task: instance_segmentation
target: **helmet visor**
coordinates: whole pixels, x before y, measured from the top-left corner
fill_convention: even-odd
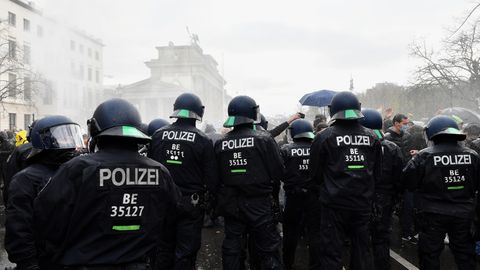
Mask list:
[[[66,124],[68,125],[63,125],[52,127],[45,131],[42,135],[42,140],[46,149],[75,149],[84,147],[81,130],[79,125],[73,124]]]
[[[346,110],[340,111],[335,114],[331,116],[330,122],[334,122],[333,121],[338,119],[345,120],[353,120],[360,119],[364,117],[360,110],[352,109],[348,109]]]
[[[169,117],[172,118],[186,118],[195,119],[198,121],[202,121],[202,117],[196,113],[190,110],[184,109],[178,109],[180,110],[175,110],[171,116]]]
[[[304,138],[310,139],[314,139],[315,136],[313,132],[302,132],[304,133],[300,133],[292,137],[295,139]],[[291,134],[291,131],[290,132]]]
[[[258,105],[254,107],[256,118],[255,120],[254,118],[254,124],[260,124],[261,122],[261,115],[259,106]]]

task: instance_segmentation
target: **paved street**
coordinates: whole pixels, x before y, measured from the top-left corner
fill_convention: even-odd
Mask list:
[[[217,227],[215,228],[205,228],[203,232],[203,245],[198,260],[198,270],[206,270],[221,269],[221,246],[223,238],[223,231],[221,227]],[[402,248],[400,242],[397,223],[397,220],[395,219],[392,237],[392,250],[391,254],[392,260],[392,270],[411,270],[418,269],[417,258],[416,245],[408,244]],[[302,241],[297,256],[297,269],[307,269],[307,253],[305,241]],[[451,270],[457,269],[454,264],[452,256],[447,246],[442,256],[442,269]],[[3,247],[3,241],[4,229],[3,226],[0,230],[1,249],[0,256],[0,270],[2,270],[8,266],[14,266],[7,261],[7,256]],[[3,210],[0,218],[3,225]],[[348,254],[345,254],[345,261],[348,261]]]

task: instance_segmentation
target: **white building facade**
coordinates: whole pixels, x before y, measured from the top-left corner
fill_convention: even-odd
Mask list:
[[[116,94],[121,97],[126,99],[133,103],[139,110],[142,115],[142,119],[147,122],[159,117],[167,119],[173,111],[173,105],[176,97],[183,93],[188,92],[196,94],[200,97],[205,107],[204,121],[214,123],[218,128],[226,117],[226,105],[230,99],[224,88],[226,83],[217,68],[218,64],[212,56],[204,53],[200,46],[193,41],[191,45],[183,46],[175,46],[172,42],[167,46],[163,46],[157,47],[158,57],[145,63],[150,70],[151,77],[146,79],[117,89]]]
[[[14,96],[9,96],[2,100],[3,111],[0,107],[0,130],[11,129],[24,129],[33,119],[49,115],[61,114],[69,117],[83,126],[87,118],[91,116],[95,107],[99,101],[103,86],[103,46],[102,42],[81,31],[65,26],[52,19],[45,17],[42,13],[33,3],[19,0],[0,0],[0,29],[4,30],[0,38],[0,44],[5,42],[16,46],[16,51],[24,59],[25,67],[35,72],[35,77],[41,76],[40,83],[34,83],[34,87],[26,83],[17,86],[18,94]],[[15,76],[24,76],[19,72],[13,71],[8,74],[0,74],[0,81],[7,81]],[[8,45],[8,51],[13,50]]]

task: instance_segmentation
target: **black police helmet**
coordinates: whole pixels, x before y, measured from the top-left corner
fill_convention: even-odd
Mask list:
[[[148,124],[146,123],[141,123],[139,130],[143,133],[146,134],[148,134]]]
[[[305,138],[309,139],[313,139],[314,137],[313,128],[312,124],[308,121],[304,119],[298,119],[294,121],[293,121],[290,126],[290,134],[293,139]]]
[[[383,129],[383,120],[382,116],[377,110],[371,109],[363,109],[361,112],[363,116],[364,117],[359,120],[359,123],[363,126],[367,128],[372,129],[379,139],[383,138],[382,127]]]
[[[142,142],[151,140],[148,136],[141,131],[141,126],[142,124],[140,115],[137,109],[132,104],[125,100],[118,98],[114,98],[101,103],[96,109],[91,119],[87,120],[88,129],[91,137],[107,136],[124,137],[134,138]]]
[[[160,118],[158,118],[151,121],[148,126],[148,134],[149,136],[153,136],[154,133],[159,129],[170,124],[167,120]]]
[[[361,112],[361,104],[356,96],[351,92],[347,91],[343,91],[334,95],[329,106],[331,121],[340,119],[343,120],[354,120],[362,118],[363,116]]]
[[[33,128],[38,120],[34,120],[28,127],[27,131],[27,135],[26,137],[28,142],[31,142],[31,135]]]
[[[455,120],[448,116],[443,115],[439,115],[432,118],[427,124],[425,128],[425,132],[428,139],[431,140],[440,135],[451,138],[453,140],[461,141],[465,139],[466,135],[460,131],[458,126]]]
[[[204,107],[200,99],[197,95],[190,93],[184,93],[177,97],[174,104],[174,111],[170,118],[188,118],[195,119],[201,121],[204,114]]]
[[[225,122],[223,126],[226,127],[233,127],[242,124],[254,123],[260,118],[259,113],[259,107],[256,103],[255,100],[248,96],[238,96],[233,98],[230,102],[228,106],[228,114],[229,116]]]
[[[264,115],[260,113],[260,122],[257,124],[260,126],[265,130],[268,130],[268,122]]]
[[[36,121],[29,135],[32,145],[32,149],[28,157],[30,158],[45,150],[74,149],[84,147],[80,126],[67,117],[58,115],[44,117]]]

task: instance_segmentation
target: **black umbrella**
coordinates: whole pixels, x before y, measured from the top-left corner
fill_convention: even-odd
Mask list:
[[[304,105],[305,106],[311,106],[322,107],[330,105],[330,103],[333,97],[337,92],[330,90],[319,90],[305,95],[299,100],[300,104]]]

